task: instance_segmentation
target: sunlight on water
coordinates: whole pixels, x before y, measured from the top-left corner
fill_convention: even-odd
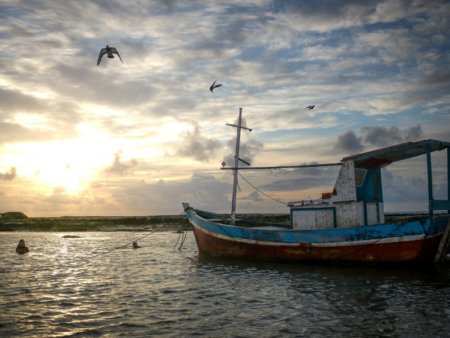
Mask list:
[[[88,259],[140,237],[142,233],[119,232],[109,233],[77,233],[83,238],[63,238],[61,233],[29,233],[3,233],[1,237],[0,294],[0,337],[33,336],[61,337],[66,336],[144,337],[153,336],[259,337],[301,336],[308,337],[345,337],[349,336],[404,337],[416,336],[437,337],[448,337],[450,317],[450,271],[448,267],[429,270],[390,268],[314,265],[236,260],[199,255],[191,232],[182,250],[173,249],[178,237],[174,232],[156,233],[139,242],[141,249],[124,248]],[[31,249],[28,255],[15,255],[15,246],[22,237]]]

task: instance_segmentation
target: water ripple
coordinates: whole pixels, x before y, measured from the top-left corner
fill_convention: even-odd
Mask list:
[[[179,234],[156,233],[140,243],[144,248],[137,250],[125,248],[89,260],[85,259],[129,242],[142,234],[136,233],[83,233],[83,239],[63,239],[62,234],[28,232],[25,239],[31,251],[28,255],[17,255],[13,252],[18,241],[25,234],[3,233],[0,239],[2,265],[0,269],[0,337],[26,336],[73,337],[158,337],[162,336],[207,337],[368,337],[407,337],[411,336],[448,337],[450,318],[450,271],[448,267],[425,270],[393,268],[334,266],[245,261],[199,255],[191,232],[181,252],[172,248]]]

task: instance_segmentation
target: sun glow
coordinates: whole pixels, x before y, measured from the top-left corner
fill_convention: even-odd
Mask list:
[[[20,168],[19,175],[25,175],[38,181],[43,185],[49,187],[61,186],[65,188],[67,192],[71,192],[84,189],[89,183],[89,181],[95,178],[103,167],[110,165],[113,160],[113,154],[124,145],[119,140],[111,138],[106,134],[101,133],[86,125],[83,125],[76,129],[82,134],[81,138],[61,141],[54,141],[42,143],[22,143],[9,145],[8,149],[2,159],[4,163],[13,163]],[[20,155],[27,153],[26,157]]]

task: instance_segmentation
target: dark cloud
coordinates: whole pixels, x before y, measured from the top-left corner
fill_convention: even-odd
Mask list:
[[[403,136],[399,128],[395,126],[388,128],[381,126],[372,126],[370,127],[364,127],[361,129],[364,135],[364,141],[374,146],[383,147],[403,142]]]
[[[371,145],[380,147],[384,147],[393,145],[407,141],[414,141],[419,139],[422,134],[422,130],[420,124],[415,127],[411,127],[403,131],[399,128],[395,126],[388,128],[382,126],[378,126],[364,127],[361,129],[364,136],[364,141]]]
[[[178,147],[176,151],[177,155],[185,157],[191,157],[198,161],[204,162],[208,162],[210,158],[214,156],[217,150],[218,150],[224,147],[219,140],[212,138],[206,138],[201,135],[201,131],[199,125],[195,122],[193,131],[183,131],[180,136],[180,141],[181,143]]]
[[[357,0],[341,0],[335,1],[320,0],[316,1],[284,1],[286,10],[304,14],[308,16],[318,16],[326,18],[337,17],[344,17],[352,7],[357,7],[361,9],[357,14],[360,16],[366,16],[374,12],[377,4],[383,1],[379,0],[370,0],[362,2]]]
[[[364,147],[362,144],[362,137],[357,137],[354,131],[350,130],[349,130],[343,134],[338,136],[338,139],[335,148],[347,152],[359,152],[363,151]]]
[[[404,140],[407,141],[415,141],[419,140],[422,136],[422,130],[421,125],[417,125],[416,127],[411,127],[403,131]]]
[[[0,173],[0,180],[2,180],[11,181],[17,177],[17,170],[15,167],[11,167],[9,170],[3,173]]]
[[[350,130],[343,134],[338,136],[338,140],[334,148],[351,153],[354,152],[360,152],[364,150],[364,146],[363,142],[370,146],[385,147],[409,141],[418,141],[422,136],[422,129],[420,124],[419,125],[402,130],[398,127],[394,126],[388,128],[383,126],[366,126],[361,128],[362,136],[357,136],[353,130]]]
[[[442,69],[438,69],[428,74],[423,81],[425,85],[438,85],[445,84],[449,82],[450,82],[450,73],[448,70]]]
[[[133,158],[129,161],[125,163],[121,162],[121,156],[123,152],[122,150],[118,150],[114,155],[114,160],[112,164],[112,165],[107,167],[102,170],[102,173],[106,174],[106,176],[112,177],[125,176],[133,173],[133,170],[138,164],[137,160]]]

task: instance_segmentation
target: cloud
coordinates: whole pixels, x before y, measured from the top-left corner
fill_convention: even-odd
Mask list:
[[[364,127],[361,129],[364,135],[364,140],[368,143],[376,146],[383,147],[403,142],[403,136],[399,128],[395,126],[388,128],[381,126],[372,126],[370,127]]]
[[[183,131],[179,137],[181,143],[176,150],[177,156],[190,157],[198,161],[207,162],[215,155],[217,151],[224,147],[219,140],[212,138],[208,138],[201,135],[201,131],[198,123],[194,123],[194,131]]]
[[[394,126],[387,128],[382,126],[378,126],[364,127],[361,129],[364,136],[364,141],[369,144],[374,146],[383,147],[389,146],[407,141],[415,141],[419,139],[422,135],[422,130],[420,124],[415,127],[411,127],[406,129],[402,131],[398,127]]]
[[[421,125],[417,125],[416,127],[411,127],[403,131],[404,141],[415,141],[419,140],[422,136],[422,130]]]
[[[263,191],[285,191],[306,190],[312,188],[333,185],[335,178],[333,177],[303,177],[301,178],[275,181],[271,183],[257,187]]]
[[[57,193],[52,195],[41,197],[42,201],[47,202],[53,204],[73,204],[78,205],[82,203],[82,199],[79,197],[70,195],[70,194],[61,193]]]
[[[388,128],[383,126],[366,126],[361,128],[361,132],[362,136],[357,136],[353,130],[349,130],[342,135],[338,135],[338,139],[334,149],[342,150],[349,153],[360,152],[364,150],[365,145],[370,146],[385,147],[409,141],[418,141],[422,136],[422,129],[420,124],[416,126],[407,128],[402,130],[398,126],[393,126]]]
[[[357,152],[386,143],[419,139],[424,129],[432,138],[447,139],[449,66],[448,39],[450,8],[449,2],[417,0],[361,1],[354,0],[280,1],[262,0],[214,2],[202,7],[199,2],[182,0],[122,1],[81,1],[55,3],[49,0],[9,0],[0,4],[0,41],[2,48],[0,59],[0,142],[3,170],[9,169],[10,156],[15,156],[17,163],[36,163],[37,152],[48,158],[65,145],[60,141],[74,138],[81,147],[94,141],[101,149],[97,156],[89,151],[98,160],[105,151],[111,154],[125,144],[131,156],[149,157],[152,168],[147,170],[144,160],[124,160],[119,152],[104,171],[98,171],[100,181],[93,181],[89,174],[99,163],[86,158],[75,162],[67,156],[62,164],[76,163],[80,177],[78,189],[86,188],[81,204],[52,204],[37,199],[36,208],[53,213],[63,210],[79,213],[157,213],[170,201],[180,196],[208,208],[229,204],[226,188],[221,185],[227,177],[203,178],[209,183],[196,190],[199,174],[189,180],[182,179],[198,169],[214,171],[223,158],[228,166],[234,165],[234,145],[229,128],[223,126],[240,106],[255,132],[258,142],[243,134],[240,157],[250,162],[292,161],[301,152],[304,161],[326,162],[338,151]],[[33,180],[26,181],[25,174],[15,186],[3,189],[14,204],[14,189],[26,189],[19,185],[33,183],[35,191],[47,188],[41,180],[49,176],[52,163],[42,163],[28,171]],[[117,47],[124,61],[104,59],[98,68],[96,64],[99,49],[107,44]],[[318,178],[318,168],[298,171],[306,178]],[[215,78],[224,86],[212,95],[208,89]],[[190,121],[199,121],[202,127],[194,126],[181,135],[179,131]],[[290,177],[279,171],[270,179],[281,181]],[[372,126],[372,121],[384,114],[383,126]],[[162,155],[170,145],[176,157]],[[126,176],[138,171],[135,184]],[[303,109],[311,103],[317,106],[312,112]],[[94,193],[107,202],[97,204]],[[329,137],[336,137],[336,149],[329,141]],[[170,202],[172,213],[179,209]],[[153,183],[161,178],[166,179],[160,184]],[[217,195],[210,189],[222,189]],[[151,210],[149,201],[158,206]],[[434,115],[423,115],[424,109]],[[204,164],[217,161],[216,165]]]
[[[3,173],[0,173],[0,180],[12,181],[13,180],[17,177],[17,169],[14,167],[12,167],[9,169],[10,170]]]
[[[0,109],[0,111],[9,113],[16,112],[37,111],[41,111],[45,109],[46,105],[40,100],[32,96],[24,94],[21,91],[4,89],[0,88],[0,102],[2,102]]]
[[[338,139],[335,148],[347,152],[358,152],[363,151],[364,147],[362,144],[362,137],[357,137],[354,131],[353,130],[349,130],[343,134],[338,136]]]
[[[239,200],[250,200],[254,202],[264,201],[264,199],[260,197],[260,194],[256,191],[253,192],[248,195],[249,196],[243,197],[239,197]]]
[[[265,145],[261,142],[251,138],[245,141],[243,141],[241,136],[240,148],[239,153],[239,157],[253,165],[256,155],[261,152]],[[233,137],[232,139],[228,140],[226,144],[229,152],[229,154],[224,157],[223,160],[229,167],[234,167],[235,162],[235,158],[236,142],[237,138]],[[239,161],[239,166],[248,166],[240,161]]]
[[[90,188],[95,189],[97,189],[104,186],[101,182],[97,181],[91,181],[90,184]]]
[[[443,69],[437,69],[439,70],[435,70],[427,75],[424,80],[424,84],[429,85],[444,84],[448,82],[450,82],[450,72]]]
[[[66,192],[66,190],[64,186],[55,186],[54,188],[53,186],[52,192],[55,194],[57,194]]]
[[[102,170],[102,173],[106,174],[106,176],[112,177],[125,176],[130,174],[134,171],[133,170],[138,164],[137,160],[133,158],[127,162],[123,163],[120,159],[123,152],[122,150],[118,150],[114,155],[114,160],[112,164],[112,165],[107,167]]]
[[[212,175],[199,172],[194,172],[189,180],[167,182],[162,179],[155,183],[146,183],[138,182],[127,187],[120,188],[115,190],[112,197],[118,208],[132,211],[135,210],[141,210],[141,212],[161,214],[167,212],[173,212],[174,209],[182,211],[181,206],[181,202],[186,202],[197,208],[206,208],[209,210],[227,210],[229,205],[228,196],[231,191],[231,184],[218,180]]]

